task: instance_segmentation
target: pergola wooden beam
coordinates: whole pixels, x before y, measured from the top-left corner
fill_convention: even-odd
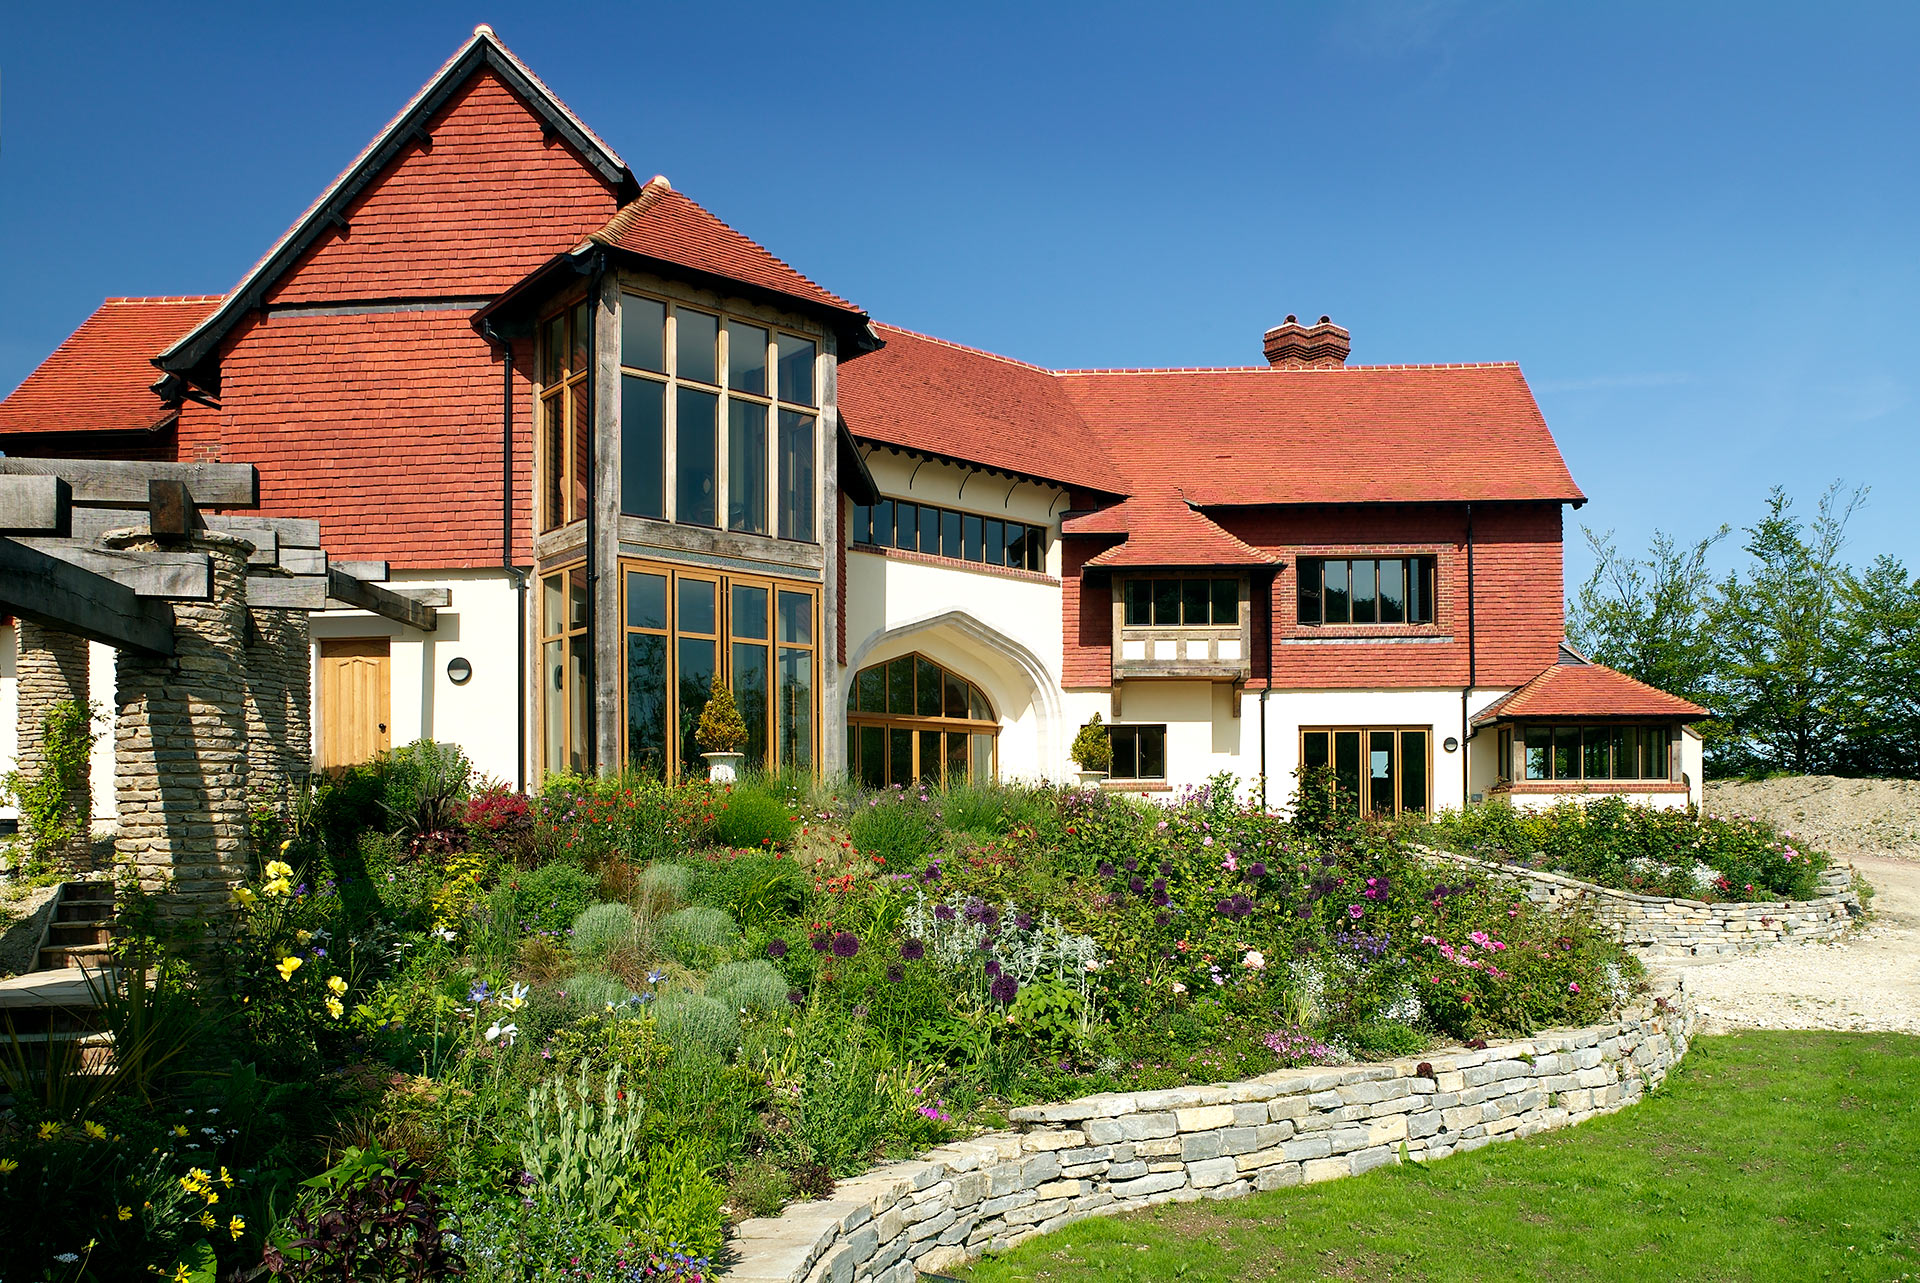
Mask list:
[[[71,488],[58,476],[9,475],[0,474],[0,535],[23,534],[62,535],[68,531],[71,516]]]
[[[0,608],[53,629],[65,631],[112,646],[165,657],[175,652],[172,607],[155,598],[141,596],[122,583],[9,538],[0,538]]]
[[[250,507],[258,505],[258,475],[251,464],[185,463],[115,460],[43,459],[0,457],[0,475],[58,476],[67,480],[72,490],[72,502],[83,505],[114,505],[146,509],[150,501],[150,482],[157,479],[182,482],[194,502],[203,507]]]
[[[434,631],[437,626],[436,608],[414,598],[380,585],[358,579],[335,565],[328,570],[328,595],[344,607],[366,610],[426,632]]]
[[[163,551],[124,551],[81,545],[65,540],[21,537],[17,542],[52,557],[104,577],[132,590],[138,597],[177,600],[207,600],[212,596],[211,563],[206,553]]]
[[[326,610],[331,586],[327,574],[288,576],[272,575],[248,576],[247,585],[247,606],[312,611]]]

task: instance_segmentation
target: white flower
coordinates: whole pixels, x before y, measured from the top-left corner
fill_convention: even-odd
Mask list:
[[[1257,950],[1249,950],[1242,959],[1242,965],[1253,970],[1263,970],[1266,964],[1263,954]]]
[[[454,932],[449,928],[442,927],[434,930],[431,934],[440,939],[446,942],[450,942],[454,941],[456,937]]]
[[[529,990],[529,986],[523,983],[514,985],[509,994],[499,1000],[499,1005],[509,1012],[517,1011],[525,1006]]]
[[[485,1036],[489,1042],[499,1039],[503,1041],[503,1045],[511,1047],[517,1035],[517,1025],[510,1023],[504,1025],[496,1021],[487,1030]]]
[[[1173,994],[1182,994],[1187,991],[1187,987],[1182,982],[1176,981],[1171,986]]]
[[[76,1263],[80,1259],[78,1255],[73,1253],[63,1253],[57,1255],[54,1259],[59,1262],[65,1264],[71,1264]]]

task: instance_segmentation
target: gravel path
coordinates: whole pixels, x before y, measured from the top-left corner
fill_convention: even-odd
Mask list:
[[[1875,888],[1870,925],[1835,942],[1774,946],[1755,955],[1730,960],[1663,964],[1679,974],[1704,1015],[1704,1033],[1740,1028],[1920,1032],[1920,860],[1858,855],[1851,862]]]

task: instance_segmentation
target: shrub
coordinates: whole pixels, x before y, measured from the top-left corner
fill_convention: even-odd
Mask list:
[[[302,1281],[338,1280],[342,1283],[366,1283],[387,1279],[397,1283],[429,1283],[461,1272],[451,1236],[442,1231],[443,1214],[430,1187],[420,1179],[376,1174],[328,1196],[317,1209],[296,1211],[285,1229],[291,1239],[284,1248],[269,1243],[262,1262],[275,1278]]]
[[[666,955],[687,966],[702,969],[716,966],[740,942],[740,933],[732,917],[722,910],[708,906],[694,906],[675,912],[660,920],[657,926],[657,939]]]
[[[790,843],[797,829],[797,821],[786,803],[752,784],[742,784],[730,790],[717,801],[713,833],[716,842],[731,848],[783,848]]]
[[[1111,742],[1108,730],[1102,723],[1100,714],[1096,712],[1088,723],[1080,728],[1071,746],[1070,755],[1083,770],[1104,772],[1110,770],[1112,757]]]
[[[849,836],[856,851],[864,857],[879,856],[887,865],[906,866],[940,848],[943,838],[941,818],[928,795],[897,788],[874,795],[855,809],[848,823]]]
[[[715,673],[710,682],[709,698],[698,720],[694,735],[696,744],[704,753],[738,753],[748,740],[748,731],[730,687]]]
[[[30,776],[14,770],[0,777],[0,803],[10,799],[19,807],[20,830],[10,862],[16,878],[49,872],[88,839],[86,804],[75,805],[75,798],[86,798],[90,751],[94,741],[89,706],[78,701],[64,700],[51,705],[42,721],[42,770]]]
[[[382,805],[388,817],[402,832],[417,840],[457,831],[465,815],[464,800],[472,767],[462,750],[454,744],[422,739],[388,753],[380,764],[384,787]]]
[[[631,942],[634,936],[635,918],[633,911],[625,904],[603,903],[589,906],[575,918],[572,929],[571,948],[576,955],[584,958],[603,959],[620,947]]]
[[[654,1017],[662,1035],[676,1052],[699,1050],[721,1055],[737,1046],[739,1038],[739,1025],[735,1009],[715,997],[682,989],[671,989],[662,995],[654,1005]]]
[[[593,899],[598,888],[598,879],[576,862],[555,862],[515,875],[510,882],[514,889],[516,909],[523,930],[556,938],[568,930]]]
[[[627,1006],[634,995],[632,990],[625,984],[611,976],[596,972],[579,972],[560,983],[559,991],[564,997],[568,1010],[585,1014],[605,1011],[610,1006],[617,1009]]]
[[[790,987],[784,976],[767,961],[759,958],[725,964],[714,971],[707,980],[705,990],[707,994],[733,1007],[770,1014],[785,1008]]]
[[[693,880],[693,871],[685,865],[657,862],[646,867],[639,876],[636,889],[644,904],[651,910],[658,913],[680,907],[688,900]]]
[[[531,1197],[591,1226],[611,1222],[644,1157],[644,1104],[638,1092],[621,1090],[622,1072],[617,1066],[607,1073],[599,1094],[592,1091],[592,1065],[583,1062],[576,1077],[550,1078],[528,1097],[526,1134],[520,1145],[521,1166],[530,1177]]]
[[[728,910],[738,922],[748,927],[789,916],[797,916],[805,905],[811,883],[794,861],[762,854],[744,855],[703,866],[698,874],[693,898],[700,902]]]

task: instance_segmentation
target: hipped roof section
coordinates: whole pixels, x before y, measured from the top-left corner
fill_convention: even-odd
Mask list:
[[[1692,721],[1709,716],[1708,710],[1600,664],[1584,663],[1557,663],[1487,707],[1473,718],[1475,726],[1524,720],[1642,719]]]
[[[153,431],[168,424],[178,412],[178,402],[155,399],[152,353],[179,338],[213,311],[221,296],[166,296],[162,297],[109,297],[0,404],[0,434]]]
[[[416,94],[249,271],[206,319],[152,360],[161,369],[205,385],[206,366],[227,334],[251,311],[260,306],[279,279],[292,269],[317,238],[346,215],[349,204],[408,146],[423,135],[427,121],[482,67],[490,68],[541,117],[542,123],[574,148],[615,192],[623,198],[637,193],[638,185],[624,161],[571,111],[484,23]]]

